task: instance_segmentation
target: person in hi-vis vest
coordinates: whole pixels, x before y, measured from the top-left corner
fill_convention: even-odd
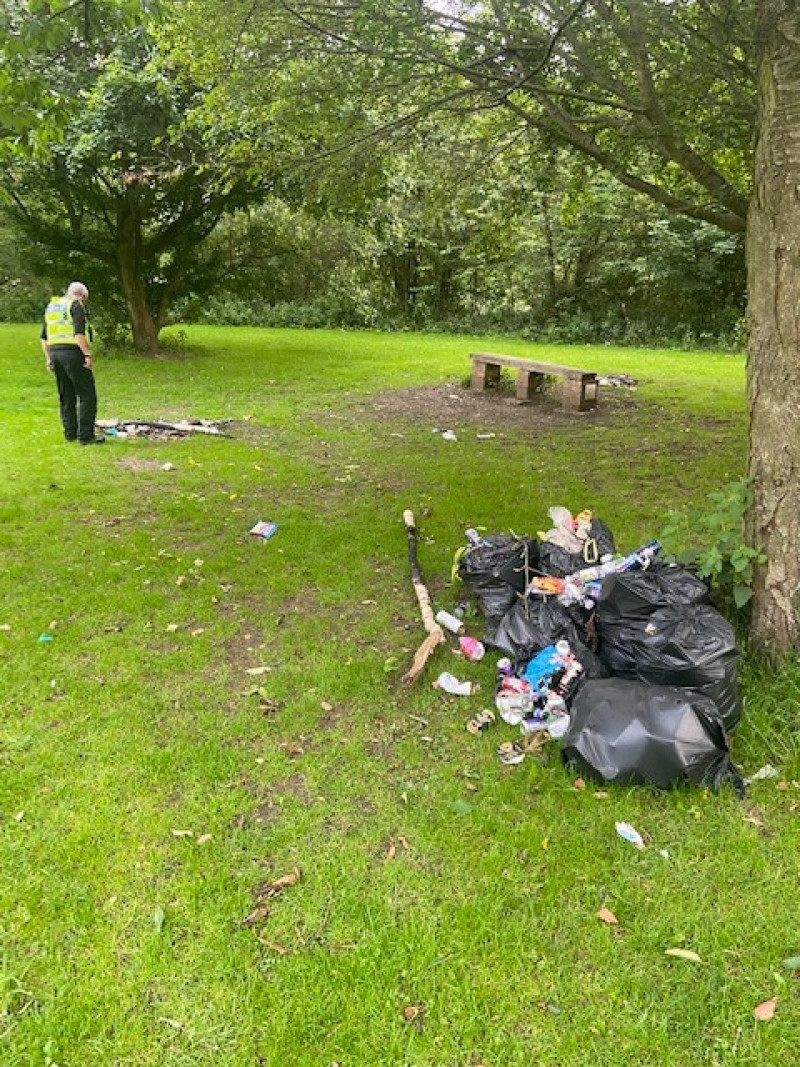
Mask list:
[[[88,295],[88,288],[81,282],[71,282],[64,296],[52,298],[45,311],[45,320],[41,335],[41,343],[48,370],[54,373],[58,390],[61,420],[66,441],[78,441],[81,445],[103,444],[106,438],[95,436],[95,421],[97,410],[97,398],[89,344],[91,332],[84,303]]]

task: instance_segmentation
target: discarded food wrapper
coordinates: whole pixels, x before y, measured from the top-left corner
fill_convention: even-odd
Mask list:
[[[268,521],[260,520],[249,530],[249,533],[264,540],[271,538],[277,531],[278,527],[276,523]]]
[[[461,651],[467,659],[473,662],[477,662],[481,660],[485,654],[485,647],[480,641],[473,637],[465,635],[460,637],[459,642]]]
[[[489,709],[484,709],[466,723],[466,730],[471,734],[475,736],[484,731],[493,723],[497,720],[493,711]]]
[[[472,695],[479,690],[479,686],[476,682],[468,681],[461,682],[455,676],[448,672],[442,672],[433,684],[433,687],[453,695],[466,696]]]
[[[525,751],[519,742],[505,742],[498,746],[497,753],[501,763],[505,765],[516,765],[521,763],[525,758]]]
[[[44,632],[38,638],[39,642],[44,643],[53,642],[53,637],[50,633]]]
[[[441,436],[443,440],[452,441],[454,442],[458,440],[457,436],[454,432],[450,430],[446,430]]]
[[[645,848],[644,842],[640,834],[627,822],[615,822],[616,833],[623,839],[634,845],[637,849],[641,850]]]
[[[780,772],[770,764],[767,764],[754,773],[755,774],[744,780],[745,786],[755,782],[772,778],[777,777]]]

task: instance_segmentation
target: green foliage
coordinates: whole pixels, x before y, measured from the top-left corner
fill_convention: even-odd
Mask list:
[[[752,499],[752,490],[746,478],[740,478],[709,494],[710,510],[698,514],[684,510],[672,513],[667,525],[659,537],[665,548],[681,562],[689,566],[699,577],[708,582],[717,605],[736,622],[742,623],[747,617],[747,608],[752,597],[752,584],[755,565],[766,561],[759,547],[750,546],[745,540],[745,516]]]

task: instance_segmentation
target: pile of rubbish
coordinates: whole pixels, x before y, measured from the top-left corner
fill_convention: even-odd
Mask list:
[[[688,569],[662,560],[659,542],[651,541],[629,554],[618,554],[610,528],[588,510],[574,516],[563,506],[549,510],[552,527],[535,537],[511,535],[484,536],[468,529],[466,545],[457,553],[458,574],[483,617],[486,632],[480,642],[466,636],[460,617],[469,600],[436,619],[465,640],[498,652],[494,707],[502,720],[520,729],[523,740],[499,746],[502,762],[521,762],[532,741],[560,740],[563,760],[594,781],[654,785],[665,788],[680,782],[705,783],[716,789],[727,779],[741,791],[742,779],[731,761],[728,737],[740,720],[741,704],[737,682],[738,652],[732,627],[709,602],[709,588]],[[495,714],[486,712],[466,725],[474,733],[488,728]]]
[[[224,423],[217,421],[197,419],[187,419],[174,422],[134,419],[128,420],[111,419],[98,421],[96,425],[102,429],[106,436],[118,437],[122,439],[131,438],[142,438],[166,440],[182,438],[194,434],[225,435]]]

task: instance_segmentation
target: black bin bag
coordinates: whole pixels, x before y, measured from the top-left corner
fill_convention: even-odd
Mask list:
[[[741,716],[741,704],[737,681],[738,651],[732,626],[712,605],[701,604],[681,607],[670,606],[655,612],[650,616],[643,634],[633,640],[630,647],[635,663],[635,675],[639,680],[658,685],[668,685],[694,689],[714,701],[727,731],[736,728]]]
[[[560,744],[563,760],[594,781],[621,784],[650,784],[665,789],[683,782],[709,785],[715,792],[728,779],[741,795],[744,789],[741,776],[731,761],[722,718],[712,700],[693,691],[616,678],[586,681],[575,697],[570,710],[570,725]]]
[[[624,572],[607,577],[603,582],[596,612],[596,619],[599,642],[598,653],[610,674],[623,677],[636,677],[637,665],[634,644],[643,637],[651,616],[657,610],[672,605],[678,607],[705,603],[708,598],[708,586],[682,567],[654,564],[645,570]],[[671,681],[667,684],[681,684]]]
[[[494,535],[483,539],[482,544],[468,548],[458,563],[458,572],[468,592],[475,598],[485,619],[488,631],[493,632],[497,625],[525,589],[539,563],[539,542],[534,538],[520,538],[509,535]]]
[[[572,652],[583,666],[583,677],[604,677],[607,673],[599,659],[585,643],[585,634],[567,609],[554,598],[535,599],[519,599],[500,622],[492,636],[486,639],[487,644],[500,650],[518,664],[525,663],[544,648],[561,640],[569,641]]]

